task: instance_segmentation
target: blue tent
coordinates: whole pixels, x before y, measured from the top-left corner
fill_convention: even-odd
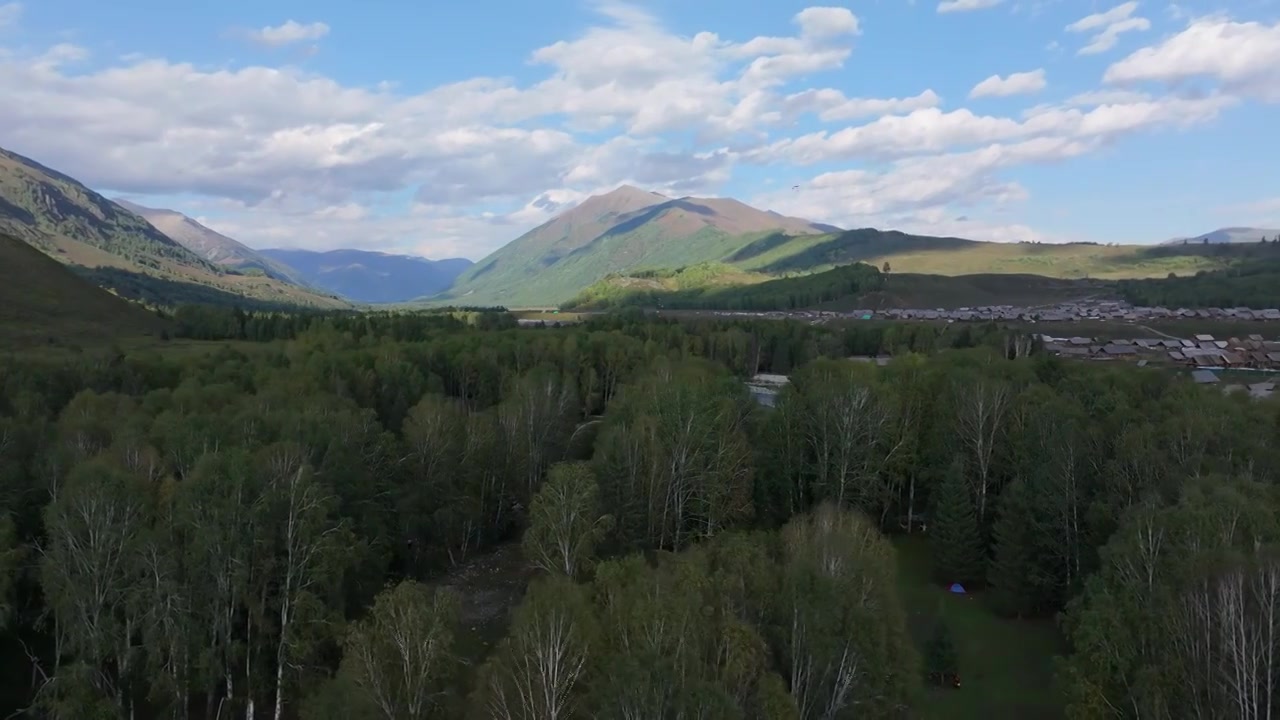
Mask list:
[[[949,592],[956,594],[966,594],[966,590],[961,584],[957,583],[952,583],[949,588]]]

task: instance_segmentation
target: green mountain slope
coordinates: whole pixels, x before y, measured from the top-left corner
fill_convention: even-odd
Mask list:
[[[65,175],[15,153],[0,149],[0,231],[29,243],[63,263],[81,268],[81,274],[124,295],[161,303],[185,301],[198,297],[208,300],[225,299],[259,305],[297,305],[334,308],[347,306],[345,301],[258,274],[248,275],[219,267],[153,227],[147,221]]]
[[[249,273],[256,271],[275,279],[297,285],[305,285],[298,271],[206,226],[175,210],[146,207],[123,199],[115,199],[114,202],[142,218],[166,236],[208,261],[216,265]]]
[[[23,240],[0,234],[0,348],[17,351],[48,345],[124,339],[144,335],[157,336],[167,325],[154,314],[95,286]]]
[[[721,259],[747,245],[778,233],[790,236],[822,234],[831,228],[759,210],[731,199],[671,198],[625,186],[604,195],[591,197],[578,206],[509,243],[462,274],[451,289],[430,299],[435,302],[517,306],[547,305],[562,302],[609,274],[641,268],[679,267]]]

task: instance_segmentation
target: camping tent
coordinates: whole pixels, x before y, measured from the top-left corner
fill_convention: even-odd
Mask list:
[[[949,588],[949,592],[956,594],[966,594],[966,590],[961,584],[957,583],[952,583]]]

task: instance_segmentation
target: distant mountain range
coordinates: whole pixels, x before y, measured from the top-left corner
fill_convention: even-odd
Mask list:
[[[211,229],[178,211],[145,207],[123,199],[115,199],[116,203],[142,217],[164,234],[212,263],[244,272],[258,271],[270,277],[303,287],[308,287],[336,294],[348,300],[363,303],[394,303],[440,292],[448,288],[457,276],[473,264],[469,259],[454,259],[434,261],[422,257],[343,249],[324,252],[307,250],[275,249],[256,250],[236,240]]]
[[[1232,243],[1260,243],[1264,237],[1268,242],[1280,240],[1280,230],[1249,227],[1228,227],[1199,235],[1177,238],[1165,242],[1164,245],[1187,244],[1198,242],[1203,243],[1207,240],[1209,244]]]
[[[367,303],[395,303],[441,292],[449,288],[457,277],[474,264],[469,259],[447,259],[435,261],[415,256],[355,250],[336,250],[325,252],[289,249],[264,249],[258,253],[272,261],[292,269],[307,284],[334,292],[353,301]]]
[[[513,306],[544,305],[562,302],[609,274],[639,268],[673,268],[716,260],[752,242],[774,234],[792,237],[834,232],[837,228],[754,208],[736,200],[719,198],[673,198],[627,185],[606,194],[593,197],[511,242],[463,273],[451,289],[431,299],[436,302],[454,302],[479,305],[498,304]]]

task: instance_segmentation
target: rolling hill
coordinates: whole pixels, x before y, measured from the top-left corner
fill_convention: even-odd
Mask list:
[[[1175,245],[1199,243],[1204,244],[1233,243],[1260,243],[1264,238],[1269,241],[1280,241],[1280,230],[1250,227],[1228,227],[1197,235],[1173,239],[1165,242],[1164,245]]]
[[[502,304],[512,306],[553,304],[564,301],[608,274],[639,268],[674,268],[721,259],[748,244],[772,235],[815,235],[829,232],[831,227],[752,208],[733,199],[671,198],[625,185],[607,194],[595,196],[504,246],[462,274],[451,289],[430,299],[439,303],[455,302],[473,305]]]
[[[244,272],[256,270],[269,277],[296,285],[305,284],[296,271],[273,260],[240,242],[215,231],[178,211],[146,207],[117,197],[115,203],[144,219],[163,234],[211,263]]]
[[[143,308],[120,298],[96,286],[26,242],[0,233],[0,348],[19,351],[50,345],[66,345],[97,341],[112,341],[143,336],[158,336],[168,326],[159,317]]]
[[[396,303],[438,293],[449,288],[457,277],[473,265],[472,261],[465,259],[430,260],[422,257],[345,249],[325,252],[290,249],[263,249],[260,254],[271,261],[288,266],[307,284],[335,293],[353,301],[365,303]]]
[[[246,274],[222,268],[170,238],[142,218],[65,175],[15,153],[0,148],[0,232],[29,243],[59,261],[78,268],[82,275],[127,297],[163,304],[178,302],[237,302],[248,305],[276,306],[346,307],[346,301],[258,274]]]

